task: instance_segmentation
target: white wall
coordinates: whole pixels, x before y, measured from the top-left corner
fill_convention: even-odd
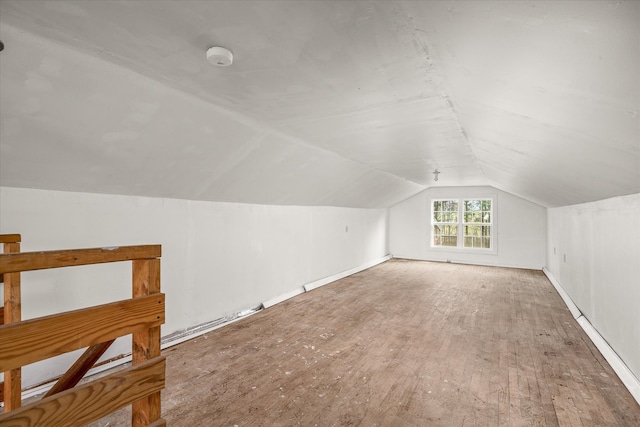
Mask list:
[[[547,268],[586,318],[623,361],[636,377],[640,379],[640,193],[591,203],[548,209],[548,235]]]
[[[167,297],[167,320],[161,331],[165,335],[246,309],[325,277],[366,264],[387,254],[387,209],[279,206],[189,201],[185,200],[66,192],[0,187],[0,233],[22,233],[22,251],[148,244],[162,244],[161,285]],[[23,319],[129,298],[131,290],[130,262],[23,273]],[[68,354],[52,361],[25,367],[24,387],[46,380],[66,369],[73,360]],[[128,351],[128,340],[120,339],[106,357]]]
[[[545,264],[546,236],[546,208],[492,187],[436,187],[430,188],[390,208],[390,252],[396,257],[427,260],[460,262],[487,265],[541,269]],[[491,254],[430,247],[430,198],[459,198],[468,197],[477,198],[490,197],[494,198],[494,226],[497,232],[497,252]]]

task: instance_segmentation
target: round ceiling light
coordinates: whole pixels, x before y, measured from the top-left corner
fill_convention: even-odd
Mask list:
[[[231,51],[225,48],[221,47],[210,47],[206,53],[207,60],[214,65],[224,67],[231,65],[233,61],[233,55]]]

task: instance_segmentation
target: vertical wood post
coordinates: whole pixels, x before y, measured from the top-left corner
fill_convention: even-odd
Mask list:
[[[160,259],[133,260],[133,298],[160,293]],[[134,333],[132,337],[132,365],[136,365],[160,355],[160,326]],[[160,391],[137,401],[132,404],[132,427],[145,427],[159,419],[161,415],[161,408]]]
[[[21,318],[21,300],[20,277],[20,272],[4,273],[4,323],[20,322]],[[21,406],[21,368],[17,368],[9,371],[4,372],[4,413],[17,409]],[[4,253],[15,253],[20,252],[20,242],[3,243],[3,249]]]

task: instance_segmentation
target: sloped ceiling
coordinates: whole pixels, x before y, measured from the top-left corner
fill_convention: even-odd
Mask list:
[[[250,203],[387,207],[431,186],[491,185],[548,207],[572,204],[640,192],[640,2],[599,1],[570,2],[252,1],[0,1],[0,38],[6,46],[0,54],[0,185]],[[217,69],[205,60],[205,50],[217,44],[234,51],[234,65]],[[437,182],[432,178],[435,168],[441,172]]]

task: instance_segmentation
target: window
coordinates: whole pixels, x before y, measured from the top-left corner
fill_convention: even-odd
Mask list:
[[[431,211],[432,232],[431,247],[445,247],[471,249],[493,249],[493,199],[439,199],[432,200]]]
[[[457,246],[458,212],[458,200],[438,200],[433,202],[433,242],[434,246]]]
[[[464,200],[463,207],[463,235],[464,237],[463,246],[467,248],[480,248],[491,249],[491,200]]]

